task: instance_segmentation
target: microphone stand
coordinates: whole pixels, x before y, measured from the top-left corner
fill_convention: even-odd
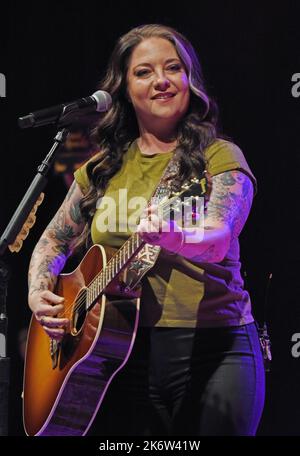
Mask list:
[[[35,204],[41,192],[45,187],[48,181],[47,176],[49,170],[54,160],[57,149],[64,141],[68,133],[66,126],[68,122],[63,122],[61,118],[57,125],[62,129],[57,132],[53,146],[39,167],[37,173],[20,203],[0,239],[0,258],[5,252],[8,246],[13,243],[23,226]],[[8,435],[8,404],[9,382],[9,370],[10,360],[7,356],[6,346],[7,336],[7,326],[8,322],[6,310],[6,302],[8,282],[10,274],[8,266],[1,260],[0,261],[0,436]]]

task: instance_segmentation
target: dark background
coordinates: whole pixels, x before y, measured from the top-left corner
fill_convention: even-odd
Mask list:
[[[1,141],[0,170],[0,233],[4,229],[35,174],[36,169],[52,145],[56,130],[51,127],[26,130],[18,129],[17,118],[34,110],[79,98],[93,93],[102,75],[116,39],[135,25],[153,22],[172,26],[187,36],[198,51],[209,91],[219,104],[223,129],[242,149],[258,181],[258,191],[250,217],[241,237],[241,259],[247,275],[247,286],[251,292],[255,317],[260,321],[266,316],[273,349],[272,371],[267,375],[267,393],[265,410],[259,431],[259,435],[300,435],[300,359],[291,357],[292,333],[300,333],[298,258],[298,199],[300,98],[293,98],[291,76],[300,71],[300,7],[298,2],[245,2],[220,0],[176,3],[92,2],[66,3],[43,2],[35,3],[10,1],[10,6],[1,4],[0,31],[0,72],[5,74],[7,82],[7,98],[0,98],[0,135]],[[36,223],[18,254],[6,253],[5,258],[12,271],[8,293],[9,335],[8,348],[11,359],[11,383],[9,403],[9,435],[23,435],[21,411],[22,373],[23,365],[19,344],[19,333],[29,322],[30,312],[27,306],[27,270],[32,250],[43,230],[61,203],[66,191],[63,181],[51,173],[44,203],[38,210]],[[266,308],[264,305],[266,285],[271,271],[272,276]]]

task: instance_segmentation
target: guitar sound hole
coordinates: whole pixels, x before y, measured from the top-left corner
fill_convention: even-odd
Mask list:
[[[72,327],[72,331],[73,335],[78,334],[82,328],[86,317],[85,302],[86,292],[87,291],[83,290],[82,291],[78,296],[75,304],[73,310]]]

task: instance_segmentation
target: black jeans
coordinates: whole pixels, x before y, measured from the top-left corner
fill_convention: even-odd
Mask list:
[[[198,436],[235,435],[255,435],[263,410],[265,387],[264,368],[261,350],[256,328],[254,322],[250,324],[236,327],[195,329],[191,328],[139,328],[133,349],[126,365],[120,370],[112,381],[88,435],[108,436],[117,435],[145,436],[192,435]]]

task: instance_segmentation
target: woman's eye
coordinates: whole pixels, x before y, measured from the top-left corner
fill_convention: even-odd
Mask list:
[[[140,77],[148,74],[149,72],[149,70],[145,69],[143,70],[139,70],[135,73],[136,75],[136,76]]]
[[[168,67],[169,70],[174,71],[179,71],[181,69],[181,65],[179,64],[173,64],[175,65],[170,65],[172,66]]]

